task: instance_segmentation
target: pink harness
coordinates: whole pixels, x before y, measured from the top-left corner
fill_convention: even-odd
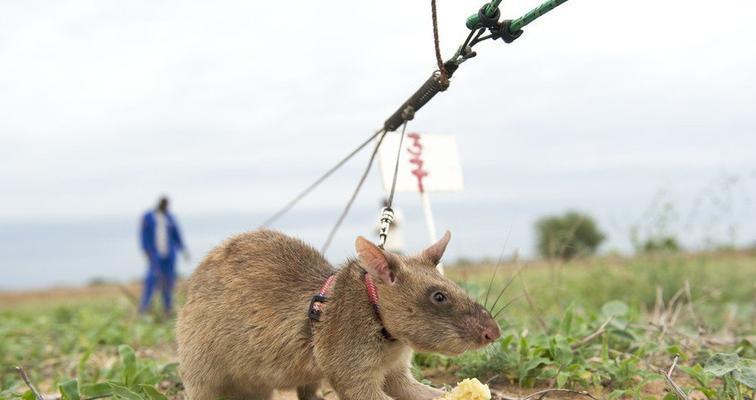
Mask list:
[[[318,294],[313,296],[309,307],[308,316],[311,322],[313,327],[315,322],[319,322],[323,310],[323,306],[328,300],[328,296],[335,281],[335,275],[331,275],[322,286]],[[387,330],[383,324],[378,303],[378,293],[373,279],[366,271],[363,275],[363,279],[369,301],[373,309],[375,317],[381,326],[381,334],[385,340],[392,341],[396,340]]]

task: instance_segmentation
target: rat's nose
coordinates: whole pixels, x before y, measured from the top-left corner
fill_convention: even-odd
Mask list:
[[[482,328],[480,339],[483,344],[487,344],[491,343],[500,337],[500,330],[497,324],[493,319],[489,319],[484,326],[483,330]]]

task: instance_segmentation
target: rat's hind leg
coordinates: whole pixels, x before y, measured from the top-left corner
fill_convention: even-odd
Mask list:
[[[199,385],[195,386],[184,383],[186,396],[190,400],[216,400],[222,396],[221,392],[215,388],[207,386],[203,386]]]
[[[317,390],[319,386],[318,382],[313,383],[297,387],[297,395],[299,400],[324,400],[317,395]]]

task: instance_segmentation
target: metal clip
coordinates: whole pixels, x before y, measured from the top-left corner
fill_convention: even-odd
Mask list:
[[[402,118],[406,121],[404,122],[414,119],[415,111],[415,109],[411,106],[409,105],[403,110],[402,114]]]
[[[320,317],[322,313],[322,304],[327,302],[328,298],[323,295],[318,294],[312,297],[308,311],[308,316],[310,320],[315,321],[320,321]]]
[[[386,242],[390,226],[394,221],[395,217],[393,209],[389,207],[383,207],[380,220],[379,243],[378,247],[382,249]]]

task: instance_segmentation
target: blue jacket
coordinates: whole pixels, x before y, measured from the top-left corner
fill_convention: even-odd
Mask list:
[[[152,210],[145,213],[142,219],[140,232],[142,249],[147,252],[152,260],[156,260],[159,256],[155,239],[156,222],[155,213],[158,211]],[[175,259],[176,252],[182,250],[184,247],[181,235],[175,219],[171,213],[165,213],[168,232],[168,253],[166,257],[171,260]]]

